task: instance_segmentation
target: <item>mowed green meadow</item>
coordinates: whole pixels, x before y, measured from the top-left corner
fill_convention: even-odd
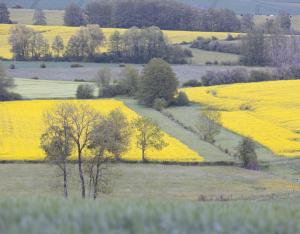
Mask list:
[[[14,92],[19,93],[26,99],[46,99],[53,98],[51,99],[66,98],[75,98],[76,92],[78,85],[83,84],[79,82],[64,81],[40,80],[31,79],[15,78],[15,82],[16,86],[13,90]]]

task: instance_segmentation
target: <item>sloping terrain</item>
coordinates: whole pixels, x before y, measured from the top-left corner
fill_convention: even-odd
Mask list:
[[[205,105],[213,106],[222,113],[222,123],[224,127],[241,135],[251,137],[258,142],[270,149],[276,154],[288,157],[300,157],[300,98],[299,94],[300,86],[300,80],[292,80],[290,81],[277,81],[256,83],[240,84],[184,89],[192,101]]]

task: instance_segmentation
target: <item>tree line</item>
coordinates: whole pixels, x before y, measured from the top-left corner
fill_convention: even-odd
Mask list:
[[[10,33],[9,42],[12,48],[11,50],[17,60],[51,60],[76,61],[111,62],[142,63],[146,63],[153,58],[162,58],[171,63],[177,64],[182,63],[187,63],[186,58],[192,56],[191,50],[183,49],[179,46],[169,44],[167,39],[159,28],[153,27],[139,29],[135,27],[128,29],[123,35],[116,30],[107,40],[101,28],[97,25],[93,25],[81,26],[77,32],[71,36],[66,44],[60,35],[56,35],[51,45],[41,32],[35,31],[31,28],[24,25],[16,25],[11,28]],[[99,49],[105,45],[109,46],[108,52],[102,53]]]
[[[78,26],[86,24],[97,24],[103,27],[116,27],[120,28],[141,27],[145,27],[156,26],[162,29],[175,30],[211,31],[220,31],[235,32],[240,30],[240,21],[233,11],[226,9],[196,9],[185,4],[174,1],[145,0],[145,1],[136,0],[108,1],[100,0],[87,3],[84,9],[81,9],[77,4],[70,4],[65,10],[65,14],[64,19],[65,25],[72,26]]]

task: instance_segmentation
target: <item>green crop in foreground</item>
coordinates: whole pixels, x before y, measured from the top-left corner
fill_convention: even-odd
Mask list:
[[[146,202],[111,202],[72,200],[68,201],[61,199],[0,199],[0,233],[10,234],[19,233],[25,234],[56,233],[73,234],[86,233],[90,234],[97,233],[164,233],[205,233],[209,234],[214,233],[230,234],[235,233],[275,233],[294,234],[300,232],[300,206],[291,202],[253,202],[203,203],[182,202],[172,203]]]

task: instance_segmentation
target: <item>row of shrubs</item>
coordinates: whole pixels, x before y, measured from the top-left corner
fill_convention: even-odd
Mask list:
[[[239,83],[259,82],[263,81],[280,80],[289,80],[300,79],[300,66],[291,66],[289,67],[284,67],[276,69],[271,71],[253,70],[250,72],[243,68],[238,68],[230,70],[222,71],[207,71],[205,75],[201,77],[201,82],[196,80],[190,80],[182,84],[183,87],[191,87],[208,86],[228,84]]]
[[[240,54],[241,52],[241,48],[240,43],[236,42],[221,42],[216,38],[215,37],[209,38],[198,37],[195,41],[192,42],[191,47],[191,48],[195,48],[204,50],[220,52],[227,53]],[[235,39],[230,39],[232,40],[228,40],[228,41],[232,41]]]
[[[76,63],[72,63],[70,66],[70,68],[80,68],[84,67],[84,65]],[[12,70],[16,69],[16,65],[14,64],[12,64],[8,67]],[[41,63],[40,66],[40,68],[47,68],[47,65],[45,63]]]
[[[159,111],[161,111],[169,106],[187,106],[191,103],[190,102],[185,92],[179,92],[177,96],[172,103],[168,103],[164,98],[159,98],[155,99],[153,106],[153,108]],[[130,91],[126,89],[127,88],[122,85],[117,83],[118,84],[113,84],[99,89],[98,97],[101,98],[112,98],[117,96],[121,96],[128,95]],[[78,86],[76,94],[76,98],[79,99],[91,99],[95,98],[95,86],[91,84],[82,84]]]

